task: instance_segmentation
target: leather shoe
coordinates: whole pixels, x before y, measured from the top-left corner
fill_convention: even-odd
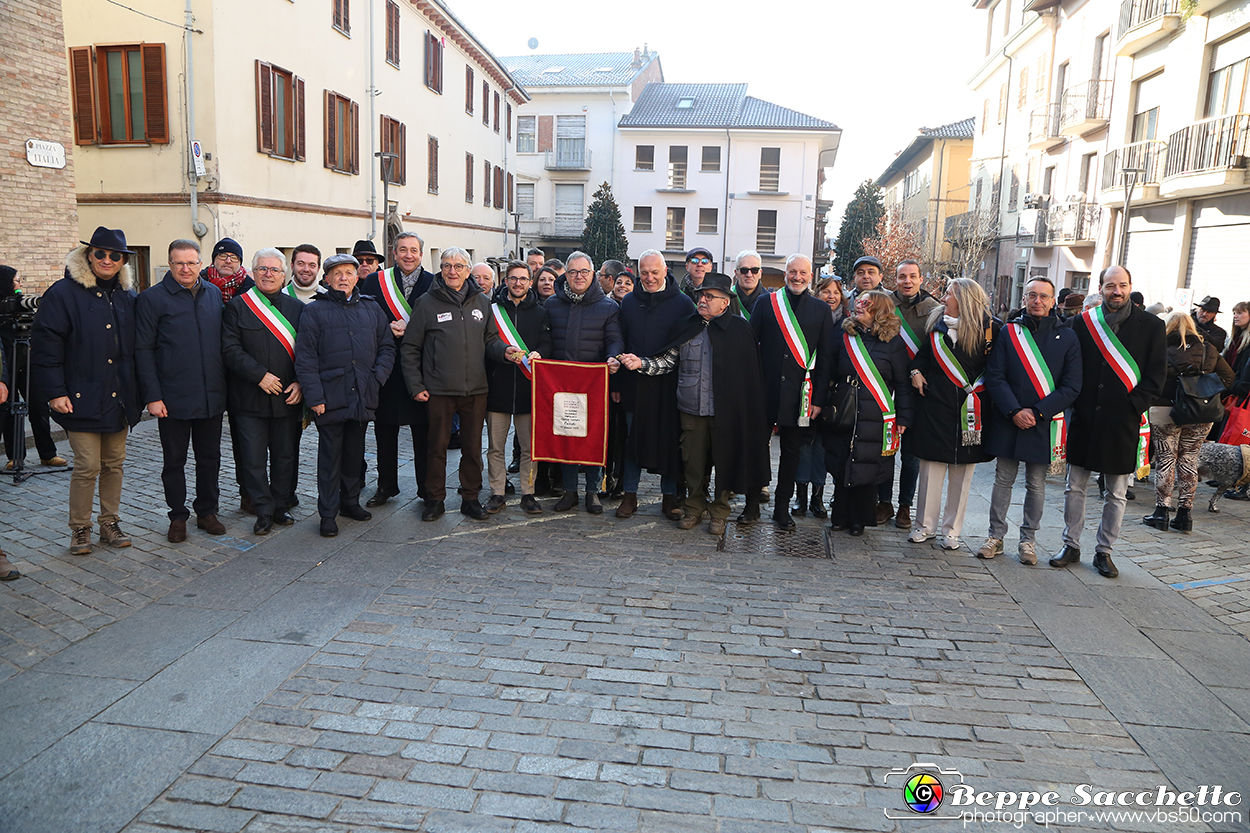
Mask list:
[[[204,530],[211,535],[222,535],[226,534],[226,528],[223,523],[219,520],[216,514],[201,517],[197,517],[196,527]]]
[[[399,495],[399,490],[394,490],[378,488],[372,496],[367,500],[365,505],[370,508],[384,505],[392,497]]]
[[[591,491],[587,493],[585,504],[586,511],[590,514],[599,515],[603,513],[603,509],[601,501],[596,492]]]
[[[541,514],[543,511],[532,493],[531,495],[523,495],[520,501],[520,508],[528,514],[534,515]]]
[[[662,498],[662,514],[666,517],[672,520],[680,520],[682,516],[681,502],[676,495],[664,495]]]
[[[185,519],[180,519],[176,520],[171,520],[169,526],[167,534],[167,540],[171,543],[180,543],[186,541],[186,523]]]
[[[443,501],[426,501],[425,507],[422,513],[422,521],[427,522],[436,521],[444,515],[445,511],[445,505]]]
[[[877,525],[882,525],[886,523],[895,516],[895,510],[893,504],[887,501],[879,501],[877,507],[877,516],[876,514]]]
[[[502,510],[506,505],[506,500],[504,496],[500,495],[492,495],[486,504],[485,509],[488,514],[495,514]]]
[[[630,518],[637,510],[638,505],[636,493],[630,492],[626,492],[623,496],[615,514],[617,518]]]
[[[254,534],[263,536],[269,534],[273,526],[273,516],[266,514],[258,515],[253,530]]]
[[[1048,561],[1049,565],[1056,568],[1066,567],[1071,564],[1079,562],[1081,558],[1080,549],[1066,544],[1061,550],[1059,554]]]
[[[340,505],[339,515],[361,522],[371,520],[372,514],[358,504],[352,505]]]
[[[842,519],[835,519],[831,521],[830,527],[831,531],[845,531],[849,526],[848,520]]]
[[[787,505],[788,501],[781,501],[777,501],[778,510],[774,512],[773,521],[778,530],[789,532],[796,530],[796,524],[790,515]]]
[[[1113,562],[1109,553],[1100,553],[1096,552],[1094,558],[1094,565],[1099,574],[1107,578],[1114,578],[1118,576],[1119,572]]]
[[[563,493],[553,508],[558,512],[568,511],[575,507],[578,502],[578,493],[575,489]]]
[[[860,524],[851,524],[848,531],[851,536],[859,537],[863,535],[865,530],[864,526]]]
[[[323,537],[335,537],[338,533],[337,523],[333,517],[322,518],[320,524],[320,535]]]
[[[460,509],[460,513],[475,520],[484,520],[489,517],[488,513],[477,499],[463,499]]]
[[[276,510],[272,516],[273,524],[281,526],[290,526],[294,524],[295,520],[286,510]]]

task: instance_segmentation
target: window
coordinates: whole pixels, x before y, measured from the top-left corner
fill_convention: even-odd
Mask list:
[[[493,129],[495,133],[500,133],[501,102],[501,97],[499,92],[495,92],[493,95]]]
[[[1017,109],[1023,109],[1028,103],[1029,86],[1028,82],[1029,76],[1029,67],[1025,66],[1020,70],[1017,97]]]
[[[512,104],[506,104],[505,125],[505,140],[510,143],[512,139]]]
[[[652,232],[652,210],[651,206],[635,206],[634,210],[632,231],[637,232]]]
[[[466,114],[472,115],[474,111],[475,75],[473,67],[466,65],[466,81],[465,110]]]
[[[425,41],[425,83],[428,88],[440,94],[443,92],[443,55],[444,47],[442,41],[431,32],[427,30]]]
[[[429,136],[427,148],[428,184],[427,189],[430,194],[438,194],[438,161],[439,143],[437,137]]]
[[[333,0],[333,27],[341,32],[345,35],[350,35],[350,25],[349,0]]]
[[[667,209],[665,243],[665,248],[669,250],[685,250],[684,232],[685,208],[671,207]]]
[[[702,149],[702,157],[701,172],[720,172],[721,147],[717,146],[704,146]]]
[[[494,197],[494,208],[503,210],[505,201],[504,184],[504,177],[502,168],[495,166],[494,171],[493,191]]]
[[[1037,100],[1042,100],[1045,91],[1046,69],[1046,63],[1047,55],[1044,53],[1038,56],[1037,64],[1035,70],[1035,83],[1036,87],[1035,91]]]
[[[1045,168],[1043,172],[1041,189],[1040,193],[1047,196],[1051,195],[1056,167],[1052,165]]]
[[[654,171],[654,145],[640,145],[636,147],[636,154],[635,169],[641,171]]]
[[[520,215],[521,219],[534,219],[534,193],[535,187],[534,183],[518,183],[516,188],[517,211]]]
[[[668,185],[669,189],[685,189],[687,185],[687,146],[670,146],[669,153]],[[684,223],[684,208],[682,218]]]
[[[1028,170],[1025,185],[1025,190],[1026,194],[1031,194],[1036,193],[1037,177],[1040,160],[1036,157],[1029,159],[1028,166]]]
[[[998,116],[998,124],[1002,124],[1006,119],[1008,104],[1008,98],[1009,84],[1006,82],[1000,85],[999,105]]]
[[[976,181],[975,194],[976,194],[975,203],[977,210],[981,209],[983,194],[983,180],[979,179]]]
[[[275,157],[305,161],[305,127],[304,80],[283,69],[257,60],[256,67],[257,101],[257,150]]]
[[[398,158],[390,161],[390,184],[402,186],[406,184],[406,129],[405,125],[390,117],[383,115],[381,119],[381,153],[395,153]],[[385,163],[382,167],[383,180],[387,181]],[[383,164],[388,160],[382,159]]]
[[[580,168],[587,167],[585,146],[586,116],[556,116],[556,163],[559,168]]]
[[[325,153],[324,166],[338,172],[359,174],[359,106],[342,95],[325,90]]]
[[[759,190],[764,191],[779,191],[780,157],[780,148],[766,148],[761,148],[760,169],[760,179]]]
[[[715,234],[718,230],[718,209],[714,208],[699,208],[699,233],[706,234]]]
[[[1080,167],[1079,182],[1080,192],[1087,197],[1092,197],[1094,193],[1094,188],[1096,165],[1096,153],[1085,154],[1081,158]]]
[[[102,47],[79,47],[70,50],[75,130],[75,140],[79,145],[135,143],[165,144],[170,142],[167,112],[165,45],[158,43]]]
[[[489,125],[490,113],[489,114],[490,96],[490,91],[489,82],[484,79],[482,83],[482,121],[483,125]]]
[[[489,207],[492,201],[491,197],[492,173],[493,167],[489,161],[484,161],[484,170],[483,205]]]
[[[1247,83],[1247,71],[1250,66],[1250,30],[1214,45],[1211,49],[1211,59],[1205,110],[1205,117],[1214,117],[1246,111],[1250,98],[1250,87]]]
[[[584,229],[585,203],[584,185],[557,183],[555,187],[555,203],[554,234],[564,237],[579,237],[583,235]]]
[[[536,116],[517,116],[517,153],[534,153],[536,149]]]
[[[466,203],[472,203],[474,199],[474,177],[475,173],[474,156],[470,153],[466,153],[465,184],[465,199]]]
[[[1136,142],[1156,139],[1158,117],[1162,96],[1162,83],[1163,73],[1158,73],[1136,83],[1136,98],[1132,128],[1132,141]]]
[[[759,210],[757,217],[757,230],[756,251],[763,253],[774,253],[776,248],[777,226],[777,210]]]
[[[400,59],[400,11],[398,3],[393,0],[387,0],[386,9],[386,60],[395,67],[399,67]]]
[[[1012,213],[1017,210],[1020,188],[1019,165],[1013,165],[1010,172],[1010,189],[1007,210]]]

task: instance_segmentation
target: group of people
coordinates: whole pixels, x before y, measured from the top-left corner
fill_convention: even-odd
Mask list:
[[[539,514],[538,490],[556,495],[555,512],[583,505],[590,514],[602,514],[601,494],[619,494],[618,519],[637,513],[642,471],[659,476],[663,515],[690,530],[708,518],[707,532],[723,534],[734,495],[745,497],[739,523],[756,522],[773,480],[768,445],[775,430],[780,444],[772,521],[785,531],[808,509],[854,535],[889,520],[911,530],[910,541],[958,548],[975,463],[997,459],[988,540],[977,555],[988,559],[1002,552],[1011,489],[1023,461],[1027,491],[1019,548],[1020,561],[1033,564],[1047,470],[1067,464],[1064,548],[1050,563],[1062,567],[1078,560],[1090,472],[1102,473],[1106,494],[1094,562],[1103,575],[1116,575],[1111,557],[1133,473],[1142,465],[1152,429],[1161,479],[1171,442],[1184,506],[1193,500],[1185,454],[1202,426],[1166,427],[1151,411],[1173,379],[1211,364],[1179,316],[1167,325],[1130,303],[1131,275],[1113,266],[1100,275],[1100,306],[1065,321],[1056,314],[1056,289],[1046,277],[1028,281],[1021,313],[1000,323],[977,282],[956,278],[939,299],[924,291],[916,262],[898,264],[893,291],[882,289],[882,264],[871,256],[857,260],[849,292],[834,277],[817,279],[806,255],[787,257],[783,287],[769,291],[757,252],[739,253],[731,276],[713,271],[711,251],[692,249],[679,283],[658,250],[642,252],[635,272],[616,260],[596,266],[582,251],[552,262],[536,249],[495,269],[453,246],[440,252],[437,274],[423,270],[424,242],[415,232],[400,233],[384,256],[368,240],[323,260],[315,245],[258,249],[245,269],[240,244],[227,237],[214,244],[207,267],[195,240],[171,242],[165,277],[136,295],[124,232],[101,227],[66,258],[65,276],[45,293],[32,330],[33,380],[75,452],[69,515],[72,555],[92,552],[92,508],[98,490],[100,544],[129,546],[118,520],[126,437],[144,409],[158,419],[169,542],[185,541],[192,510],[199,528],[221,535],[219,479],[223,414],[228,416],[242,510],[255,514],[254,534],[294,522],[300,434],[313,421],[318,428],[317,506],[322,536],[337,535],[339,516],[361,521],[399,493],[399,435],[407,426],[423,520],[434,521],[445,513],[447,450],[459,436],[459,512],[480,521],[504,509],[517,472],[522,511]],[[608,468],[531,460],[531,362],[542,358],[607,365],[610,376],[613,457]],[[363,505],[365,436],[371,422],[377,444],[375,492]],[[1250,364],[1245,320],[1230,345],[1238,371]],[[187,507],[186,462],[195,453],[195,496]],[[893,506],[894,456],[902,456],[897,513]],[[1188,361],[1169,362],[1168,339],[1175,336]],[[827,473],[835,485],[827,512],[824,490]],[[18,577],[6,560],[0,578]]]

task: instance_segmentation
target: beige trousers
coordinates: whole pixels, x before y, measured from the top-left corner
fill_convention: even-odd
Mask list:
[[[117,521],[120,502],[126,448],[127,430],[118,432],[105,434],[81,432],[67,432],[74,459],[69,492],[70,510],[69,524],[71,528],[91,526],[97,479],[99,483],[99,508],[98,521]]]
[[[531,414],[512,414],[497,412],[487,412],[488,438],[487,463],[489,484],[492,496],[505,494],[506,478],[506,459],[508,431],[510,424],[514,424],[520,448],[520,486],[519,491],[520,495],[534,494],[534,468],[530,453]]]
[[[948,464],[921,459],[916,510],[915,531],[939,534],[952,543],[958,542],[964,522],[975,464]],[[942,511],[942,489],[943,479],[947,480],[947,494],[944,511]],[[939,512],[941,515],[939,532]]]

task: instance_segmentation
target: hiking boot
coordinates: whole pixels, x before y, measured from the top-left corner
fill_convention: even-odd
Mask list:
[[[994,537],[989,537],[984,544],[976,554],[977,558],[988,560],[1002,554],[1004,550],[1002,539]]]
[[[889,521],[895,515],[895,511],[891,502],[885,501],[879,501],[877,507],[877,524],[882,525]]]
[[[685,530],[689,530],[695,527],[701,519],[700,515],[684,513],[677,523],[678,528]]]
[[[121,548],[130,547],[132,544],[132,539],[120,530],[117,520],[101,521],[99,527],[99,538],[101,543],[111,546]]]
[[[713,518],[708,522],[707,531],[710,534],[718,537],[724,535],[726,530],[726,520],[724,519]]]
[[[900,503],[894,520],[895,527],[902,529],[908,529],[912,527],[911,508],[910,504]]]
[[[616,518],[629,518],[636,512],[638,507],[637,496],[635,492],[625,492],[617,508],[616,513]]]
[[[92,530],[90,526],[82,526],[73,528],[70,549],[70,554],[76,556],[85,556],[90,554],[92,550],[91,534]]]
[[[504,496],[500,495],[491,495],[485,507],[487,514],[495,514],[502,510],[506,505],[506,500]]]

